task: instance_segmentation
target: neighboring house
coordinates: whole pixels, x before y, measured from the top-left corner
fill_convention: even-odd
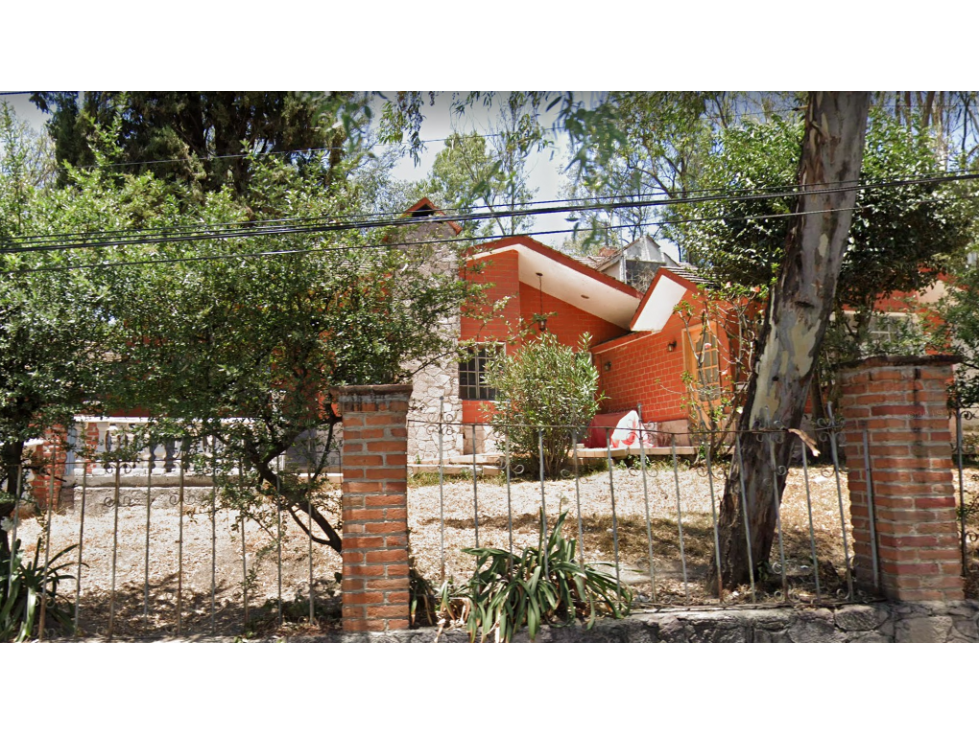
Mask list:
[[[660,267],[677,268],[681,264],[663,251],[662,247],[646,234],[620,249],[615,249],[594,266],[598,270],[640,290],[645,291]]]

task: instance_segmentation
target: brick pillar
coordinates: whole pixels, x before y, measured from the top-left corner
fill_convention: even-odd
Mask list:
[[[51,472],[55,477],[55,484],[54,509],[60,509],[63,503],[69,506],[73,505],[73,496],[63,493],[65,482],[64,472],[67,459],[67,452],[65,446],[66,433],[62,427],[58,426],[44,433],[44,443],[35,448],[33,454],[34,461],[38,463],[38,470],[43,466],[44,474],[36,470],[30,485],[32,494],[40,509],[46,512],[51,488]]]
[[[343,424],[342,464],[343,468],[343,564],[342,597],[343,630],[351,632],[407,629],[409,625],[409,583],[407,517],[407,436],[406,421],[412,385],[377,385],[341,388],[338,392]]]
[[[849,365],[841,373],[843,395],[840,408],[845,420],[845,449],[854,536],[856,581],[865,588],[872,587],[872,541],[863,430],[867,430],[881,591],[889,598],[902,601],[947,601],[963,599],[963,581],[952,469],[951,444],[946,389],[952,377],[953,357],[938,356],[917,358],[874,357]]]

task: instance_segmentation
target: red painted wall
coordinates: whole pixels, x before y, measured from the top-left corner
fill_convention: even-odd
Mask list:
[[[465,316],[461,317],[460,340],[475,340],[483,342],[506,342],[515,331],[520,319],[520,289],[518,265],[519,254],[513,250],[486,257],[479,261],[481,268],[479,272],[466,274],[475,282],[489,285],[483,292],[486,304],[478,308],[481,314],[489,315],[493,304],[509,296],[501,315],[485,323],[476,318]],[[468,423],[485,421],[484,409],[493,406],[491,402],[483,401],[463,400],[461,421]],[[507,353],[514,352],[514,345],[507,344]]]
[[[520,294],[521,316],[528,325],[533,325],[533,315],[538,313],[551,314],[547,321],[547,330],[555,335],[560,343],[569,346],[577,346],[581,334],[586,332],[591,335],[591,344],[594,345],[627,334],[628,330],[606,321],[575,306],[545,293],[542,298],[539,289],[524,283],[520,283]],[[543,299],[543,312],[540,308]]]
[[[686,413],[681,402],[686,390],[681,378],[684,370],[682,344],[682,321],[675,315],[669,321],[663,331],[656,334],[646,333],[624,343],[618,347],[601,351],[593,351],[596,366],[599,371],[599,387],[606,397],[601,406],[602,413],[635,409],[641,402],[645,421],[656,422],[686,418]],[[675,341],[677,346],[671,353],[667,345]]]
[[[606,397],[601,406],[602,413],[636,409],[641,402],[643,410],[643,419],[648,422],[659,422],[688,419],[688,414],[683,404],[687,392],[682,377],[685,370],[684,360],[685,322],[675,313],[670,318],[662,331],[657,333],[639,332],[609,345],[597,345],[591,349],[599,375],[599,386]],[[719,363],[723,381],[730,373],[728,337],[723,333],[718,336]],[[696,293],[689,291],[684,299],[693,303],[699,299]],[[699,319],[691,319],[691,325],[699,325]],[[671,352],[670,343],[676,343]]]
[[[487,304],[477,307],[481,315],[489,315],[493,304],[506,297],[510,297],[500,316],[484,324],[478,319],[463,315],[461,322],[460,338],[465,341],[473,339],[484,342],[494,341],[505,342],[513,333],[508,324],[517,325],[521,316],[518,262],[519,254],[513,251],[494,254],[480,260],[481,271],[475,273],[467,272],[466,276],[476,283],[490,285],[482,292]]]
[[[491,304],[509,296],[501,315],[484,324],[475,318],[464,316],[461,320],[460,339],[465,340],[474,339],[481,342],[505,342],[519,332],[522,320],[524,326],[534,326],[533,315],[541,312],[541,295],[538,288],[519,282],[519,253],[512,251],[494,254],[481,260],[481,271],[468,276],[478,283],[490,284],[484,292],[487,303],[482,312],[488,314]],[[589,332],[594,344],[627,334],[628,330],[606,321],[560,299],[543,294],[543,313],[552,314],[547,320],[547,330],[555,334],[562,345],[577,346],[581,333]],[[462,422],[481,422],[485,420],[485,409],[493,404],[485,401],[463,400]],[[507,353],[512,354],[519,348],[518,344],[507,344]]]

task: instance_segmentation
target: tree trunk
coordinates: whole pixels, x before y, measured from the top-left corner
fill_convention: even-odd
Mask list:
[[[772,293],[738,430],[742,432],[769,428],[799,428],[817,358],[830,317],[857,190],[838,190],[841,183],[859,179],[870,98],[869,93],[810,93],[798,178],[805,194],[798,196],[795,211],[800,215],[788,234],[779,279]],[[726,484],[720,513],[721,573],[724,585],[731,589],[749,580],[749,561],[744,526],[746,516],[751,532],[751,561],[756,567],[767,563],[776,532],[776,494],[780,502],[786,478],[773,468],[772,453],[777,466],[787,466],[795,443],[758,433],[741,435],[741,461],[735,461]],[[740,499],[743,478],[746,506]]]
[[[5,478],[2,491],[9,495],[13,496],[15,492],[22,496],[24,489],[20,482],[14,478],[21,463],[24,441],[14,441],[0,445],[0,473]],[[0,528],[0,559],[9,559],[10,545],[7,532]],[[15,509],[15,501],[0,502],[0,518],[8,518]]]
[[[271,488],[278,487],[283,491],[278,497],[281,506],[288,511],[298,526],[318,544],[328,546],[339,554],[342,552],[342,538],[327,517],[322,514],[316,506],[311,504],[309,494],[312,490],[313,483],[320,473],[321,466],[333,447],[335,425],[341,421],[334,415],[327,423],[329,431],[326,446],[312,476],[308,480],[305,492],[297,490],[290,492],[279,483],[276,471],[272,468],[276,461],[294,442],[298,433],[290,435],[279,442],[267,448],[266,453],[260,453],[258,444],[253,441],[244,441],[244,458],[257,472],[263,481],[262,488]],[[312,533],[314,523],[326,537],[321,538]],[[306,514],[307,522],[302,521],[300,514]],[[265,494],[270,499],[274,499],[275,495]]]

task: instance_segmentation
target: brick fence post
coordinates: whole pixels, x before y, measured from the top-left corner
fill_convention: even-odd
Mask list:
[[[55,493],[53,499],[55,509],[60,509],[63,502],[69,506],[73,505],[73,495],[64,494],[65,482],[65,465],[67,461],[67,451],[64,443],[66,434],[62,427],[57,426],[44,433],[44,443],[34,448],[34,460],[38,465],[30,485],[34,499],[42,511],[46,511],[51,490],[51,473],[55,478]],[[43,466],[44,474],[39,471]]]
[[[342,559],[343,563],[342,598],[343,630],[348,632],[397,630],[409,628],[409,584],[407,506],[407,416],[412,385],[375,385],[340,388],[338,394],[343,423],[342,463],[343,467],[342,502],[343,532]]]
[[[946,389],[953,376],[954,357],[937,356],[929,357],[873,357],[845,366],[840,375],[843,393],[840,407],[844,418],[845,449],[854,536],[854,557],[857,583],[866,588],[872,588],[874,540],[871,531],[872,518],[880,571],[880,590],[890,599],[902,601],[950,601],[963,599],[963,582],[952,469],[951,444]],[[864,446],[864,430],[867,434],[870,474],[869,495]],[[871,497],[875,511],[871,519]]]

